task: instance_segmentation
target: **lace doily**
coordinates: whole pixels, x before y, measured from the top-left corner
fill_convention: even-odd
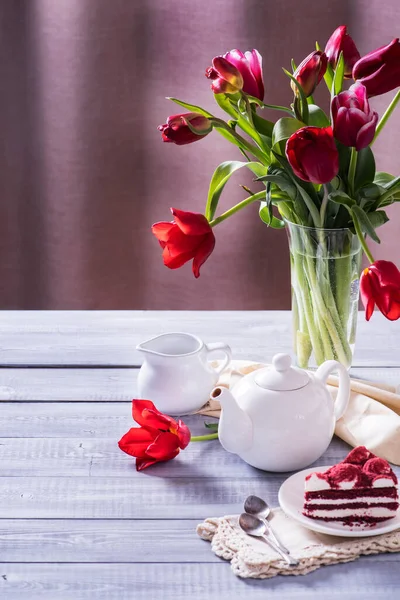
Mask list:
[[[289,548],[292,555],[300,561],[297,567],[289,567],[283,559],[270,548],[265,541],[248,536],[239,528],[237,515],[218,518],[209,518],[197,526],[197,533],[204,540],[211,542],[212,551],[218,556],[231,562],[231,567],[235,575],[244,578],[270,578],[279,574],[284,575],[304,575],[322,566],[355,560],[362,555],[400,551],[400,530],[386,534],[375,536],[359,538],[347,538],[322,534],[310,531],[285,515],[278,507],[273,510],[271,523],[276,533],[283,543]]]

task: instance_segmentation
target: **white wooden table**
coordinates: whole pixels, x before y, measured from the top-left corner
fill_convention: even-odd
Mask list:
[[[238,580],[231,572],[228,564],[214,556],[208,543],[200,540],[195,533],[196,524],[206,517],[240,512],[245,496],[254,492],[276,505],[279,486],[286,477],[255,470],[221,448],[218,441],[191,444],[177,459],[137,474],[133,459],[120,451],[116,442],[132,425],[129,402],[134,396],[140,359],[134,345],[158,332],[182,330],[191,332],[208,341],[227,341],[235,356],[269,362],[274,353],[291,348],[290,313],[277,312],[1,312],[0,319],[0,600],[168,600],[231,600],[244,597],[285,600],[333,599],[390,600],[400,597],[400,555],[394,554],[364,557],[356,562],[324,568],[303,577],[278,577],[266,581]],[[357,349],[352,374],[360,378],[400,384],[400,322],[390,323],[376,314],[368,325],[360,314]],[[330,464],[343,458],[349,447],[335,439],[318,464]],[[185,418],[194,433],[204,432],[202,417]]]

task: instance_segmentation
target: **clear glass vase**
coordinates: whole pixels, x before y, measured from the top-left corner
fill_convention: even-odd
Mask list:
[[[362,251],[359,239],[348,229],[317,229],[286,222],[290,248],[294,350],[299,367],[312,369],[329,359],[335,359],[350,369],[355,344]]]

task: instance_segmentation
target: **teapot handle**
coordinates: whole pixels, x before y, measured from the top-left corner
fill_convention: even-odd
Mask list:
[[[344,414],[348,405],[350,397],[350,378],[347,369],[340,363],[334,360],[330,360],[323,363],[317,370],[314,376],[325,384],[329,375],[330,375],[332,371],[337,370],[339,375],[339,385],[338,394],[334,404],[334,412],[336,420],[340,419]]]
[[[205,344],[207,355],[213,352],[219,351],[225,355],[225,357],[222,363],[219,367],[215,368],[214,370],[219,376],[227,366],[228,366],[232,359],[232,352],[230,346],[222,342],[215,342],[213,343]]]

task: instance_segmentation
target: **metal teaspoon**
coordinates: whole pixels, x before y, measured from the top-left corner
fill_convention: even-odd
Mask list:
[[[275,543],[285,552],[289,554],[290,552],[282,543],[277,537],[272,528],[271,524],[267,520],[271,510],[269,506],[263,499],[259,497],[254,495],[249,495],[245,501],[244,505],[244,509],[246,513],[253,515],[259,518],[264,521],[270,535]]]
[[[239,518],[239,524],[242,530],[247,534],[256,537],[260,537],[266,541],[270,547],[276,551],[287,563],[290,566],[297,566],[299,561],[290,556],[290,554],[283,552],[279,546],[267,535],[264,535],[269,532],[264,522],[260,519],[247,513],[242,513]]]

